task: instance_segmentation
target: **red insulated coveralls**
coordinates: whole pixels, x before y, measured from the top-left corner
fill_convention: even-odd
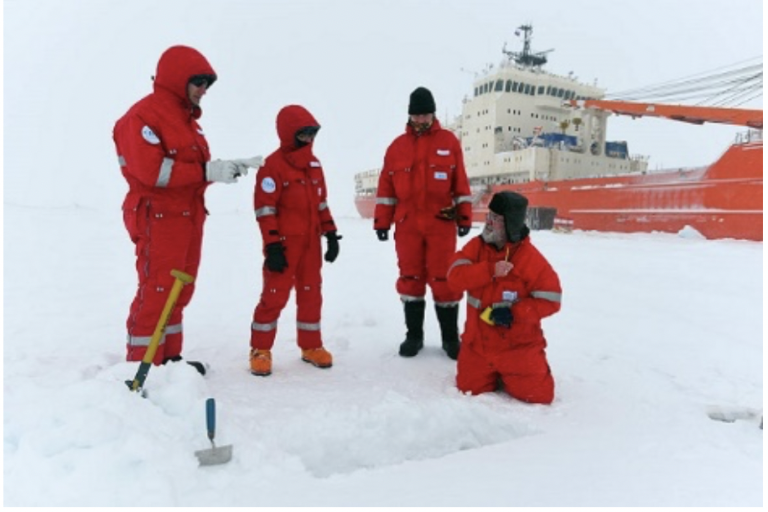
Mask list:
[[[321,275],[322,259],[321,234],[337,230],[327,202],[327,190],[322,166],[312,152],[312,143],[297,149],[294,137],[299,128],[320,125],[304,107],[293,105],[282,108],[277,117],[277,131],[282,146],[267,158],[257,174],[254,197],[255,213],[265,248],[269,243],[282,242],[288,267],[281,272],[272,272],[263,266],[263,288],[259,302],[255,308],[251,330],[251,349],[270,350],[275,342],[278,319],[289,298],[291,289],[295,287],[297,310],[297,343],[302,350],[322,347],[321,322],[322,295],[321,290],[322,279]]]
[[[561,304],[561,285],[557,274],[546,259],[532,244],[528,237],[517,243],[508,243],[500,250],[484,241],[479,236],[470,240],[452,259],[447,281],[454,290],[467,292],[467,305],[466,322],[457,364],[457,386],[461,391],[476,394],[496,390],[499,376],[507,393],[524,402],[550,404],[554,397],[554,383],[545,354],[546,342],[541,326],[541,320],[559,311]],[[512,328],[490,325],[479,317],[488,306],[510,303],[513,316]],[[495,263],[507,258],[514,266],[507,276],[494,278]]]
[[[159,60],[152,93],[137,102],[116,123],[113,134],[121,170],[129,189],[122,206],[125,226],[135,247],[138,288],[127,321],[127,361],[138,361],[143,358],[174,281],[169,272],[175,268],[196,277],[200,260],[205,215],[204,192],[208,184],[205,180],[205,163],[210,160],[209,146],[198,121],[202,113],[200,107],[192,104],[187,97],[187,85],[190,77],[203,74],[214,75],[214,70],[203,55],[190,47],[176,46],[168,49]],[[187,285],[183,289],[169,320],[153,363],[160,364],[164,359],[180,355],[183,341],[182,322],[183,312],[192,297],[195,285]]]
[[[394,236],[399,269],[396,288],[403,301],[424,300],[427,283],[432,291],[435,303],[444,306],[456,304],[461,298],[461,293],[452,290],[447,286],[446,277],[450,257],[456,250],[456,226],[471,227],[471,195],[459,141],[452,132],[441,128],[436,118],[427,131],[418,135],[410,124],[406,126],[406,132],[395,139],[387,150],[379,179],[374,217],[374,230],[389,229],[394,222],[396,227]],[[456,211],[455,220],[440,218],[441,209],[455,207]]]

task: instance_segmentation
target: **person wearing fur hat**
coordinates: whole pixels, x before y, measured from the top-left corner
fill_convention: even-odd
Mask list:
[[[471,225],[471,196],[460,143],[451,131],[443,129],[435,116],[436,106],[431,92],[422,86],[411,92],[408,110],[409,117],[405,132],[396,138],[387,149],[379,179],[374,217],[374,228],[379,241],[388,241],[390,228],[395,224],[395,247],[398,259],[399,275],[396,285],[404,310],[407,331],[405,340],[400,345],[399,354],[404,357],[414,357],[424,346],[424,323],[427,286],[431,288],[441,332],[442,348],[450,358],[457,359],[460,346],[458,331],[458,311],[461,295],[448,287],[446,277],[450,256],[456,251],[456,234],[463,236],[469,233]]]
[[[509,191],[495,193],[489,205],[489,211],[483,233],[471,240],[453,256],[448,274],[448,283],[454,291],[467,293],[466,321],[457,366],[456,384],[460,391],[475,395],[501,388],[514,398],[529,403],[550,404],[554,398],[554,382],[545,353],[547,344],[541,326],[542,319],[560,311],[562,290],[558,275],[547,260],[531,242],[528,228],[525,223],[528,200],[520,194]]]

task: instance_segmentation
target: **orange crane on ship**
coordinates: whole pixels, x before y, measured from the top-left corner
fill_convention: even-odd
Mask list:
[[[586,99],[588,100],[568,100],[565,104],[579,108],[593,108],[608,111],[617,114],[630,116],[634,118],[641,117],[660,117],[699,125],[707,122],[743,126],[763,130],[763,110],[715,107],[674,105],[650,103],[640,103],[625,101]]]

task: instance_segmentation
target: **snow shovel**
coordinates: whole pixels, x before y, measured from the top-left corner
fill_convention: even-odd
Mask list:
[[[194,283],[195,277],[178,270],[173,270],[169,273],[175,278],[173,285],[147,349],[134,379],[125,381],[131,391],[141,391],[152,363],[161,339],[163,336],[172,311],[176,303],[184,285]]]
[[[230,461],[232,457],[232,445],[217,447],[214,442],[216,417],[215,406],[215,401],[212,397],[206,400],[206,412],[207,434],[212,447],[208,449],[196,451],[195,454],[199,461],[200,466],[216,465],[226,463]]]

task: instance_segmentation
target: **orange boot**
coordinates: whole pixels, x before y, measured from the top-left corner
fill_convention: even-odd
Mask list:
[[[311,364],[319,368],[328,368],[332,366],[332,354],[322,347],[319,348],[302,350],[302,360]]]
[[[252,375],[263,376],[267,376],[271,374],[271,352],[268,350],[264,350],[252,349],[250,355],[250,367]]]

